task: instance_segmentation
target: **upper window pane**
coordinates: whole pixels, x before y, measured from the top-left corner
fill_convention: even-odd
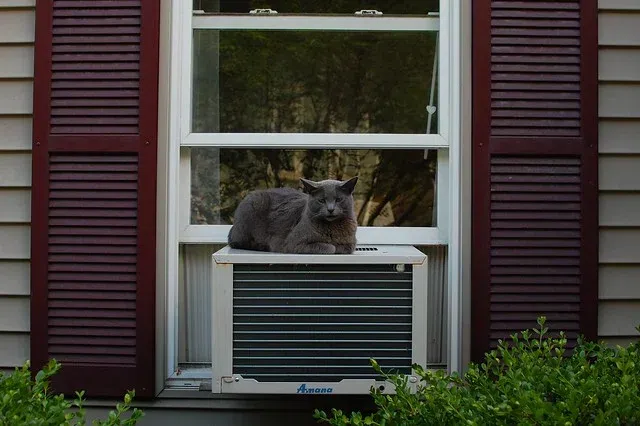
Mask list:
[[[272,9],[279,13],[306,14],[351,14],[361,10],[377,10],[385,14],[414,14],[425,14],[439,11],[439,0],[292,0],[194,0],[193,5],[194,10],[202,10],[208,13],[246,13],[255,9]]]
[[[194,30],[194,55],[192,131],[198,133],[379,133],[414,134],[437,133],[437,81],[436,54],[437,32],[417,31],[317,31],[213,30]]]

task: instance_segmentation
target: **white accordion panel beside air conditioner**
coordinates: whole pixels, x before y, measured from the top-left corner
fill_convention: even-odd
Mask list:
[[[427,257],[412,246],[360,246],[352,255],[298,255],[236,250],[225,247],[213,255],[212,328],[213,377],[212,388],[213,393],[310,394],[367,394],[373,385],[385,392],[393,392],[392,386],[376,374],[369,362],[374,358],[385,371],[408,375],[410,385],[415,386],[418,378],[412,376],[412,363],[426,364],[427,344]]]

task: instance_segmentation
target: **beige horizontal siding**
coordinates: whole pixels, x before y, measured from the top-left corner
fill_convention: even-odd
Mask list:
[[[632,337],[640,334],[634,328],[640,324],[640,304],[634,301],[601,301],[599,308],[599,321],[598,336],[619,336]]]
[[[9,43],[33,43],[35,38],[35,11],[31,9],[8,9],[0,11],[0,44]],[[16,6],[24,6],[22,5],[13,5]]]
[[[30,223],[30,206],[31,198],[29,189],[12,189],[0,188],[0,223]]]
[[[0,296],[28,296],[30,293],[30,264],[28,261],[12,260],[2,260],[0,263]]]
[[[29,78],[33,77],[34,71],[34,48],[30,45],[5,45],[0,47],[0,62],[2,65],[0,68],[0,78]]]
[[[640,81],[640,48],[606,48],[599,51],[599,78],[602,81],[617,82],[635,82]]]
[[[0,333],[0,368],[16,367],[23,365],[30,355],[30,350],[29,333]]]
[[[640,143],[639,139],[640,131],[640,120],[629,120],[601,119],[599,125],[599,152],[603,154],[640,154]]]
[[[0,259],[5,260],[9,260],[30,259],[30,225],[24,225],[0,224]]]
[[[610,227],[640,227],[640,195],[634,192],[600,192],[599,201],[599,211],[600,225]]]
[[[599,234],[599,260],[601,264],[612,263],[640,263],[640,228],[601,228]]]
[[[602,191],[640,191],[640,155],[600,155],[599,160],[599,189]]]
[[[0,296],[0,332],[29,332],[30,328],[30,301],[29,297],[19,296],[21,297],[16,297]]]
[[[33,92],[33,84],[32,80],[0,80],[0,115],[28,115],[32,113]]]
[[[640,300],[640,265],[635,264],[627,265],[613,264],[615,265],[604,265],[600,267],[600,278],[599,295],[601,300],[610,299],[624,300],[627,299],[636,299]]]
[[[32,119],[28,116],[11,116],[5,115],[0,117],[0,151],[11,150],[30,150],[32,143]]]
[[[0,152],[0,188],[17,187],[31,187],[31,154],[22,152]]]
[[[623,347],[627,347],[630,343],[640,341],[640,336],[636,337],[612,337],[600,336],[599,339],[603,341],[608,345],[615,348],[615,347],[619,346]]]
[[[30,302],[30,204],[32,127],[34,56],[34,12],[35,0],[0,0],[0,369],[22,365],[29,358]]]
[[[36,0],[0,0],[0,8],[22,8],[27,7],[31,8],[35,7]]]
[[[599,34],[599,44],[602,46],[640,46],[640,33],[637,26],[640,15],[637,11],[629,10],[621,10],[619,11],[601,11],[599,14],[598,30]]]
[[[623,10],[632,11],[636,10],[640,11],[640,2],[637,0],[598,0],[598,6],[600,10]]]
[[[599,86],[599,118],[640,118],[640,84],[636,83],[631,84],[609,83],[603,83],[601,82]],[[640,33],[640,28],[637,32]]]

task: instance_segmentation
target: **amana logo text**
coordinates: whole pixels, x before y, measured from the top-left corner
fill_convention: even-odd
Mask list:
[[[310,388],[312,387],[307,388],[306,384],[301,384],[299,388],[297,388],[297,392],[298,394],[303,393],[301,394],[320,393],[331,393],[333,392],[333,388]]]

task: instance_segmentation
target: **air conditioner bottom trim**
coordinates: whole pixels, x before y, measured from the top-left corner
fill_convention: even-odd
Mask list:
[[[232,375],[214,381],[212,388],[212,393],[263,394],[303,394],[307,395],[348,394],[352,395],[357,394],[369,394],[372,387],[377,388],[382,394],[391,394],[395,393],[395,388],[393,384],[387,381],[371,379],[344,379],[339,382],[307,382],[303,381],[295,382],[259,382],[254,379],[246,379],[239,375]],[[419,379],[415,376],[409,376],[408,386],[412,392],[415,392]]]

